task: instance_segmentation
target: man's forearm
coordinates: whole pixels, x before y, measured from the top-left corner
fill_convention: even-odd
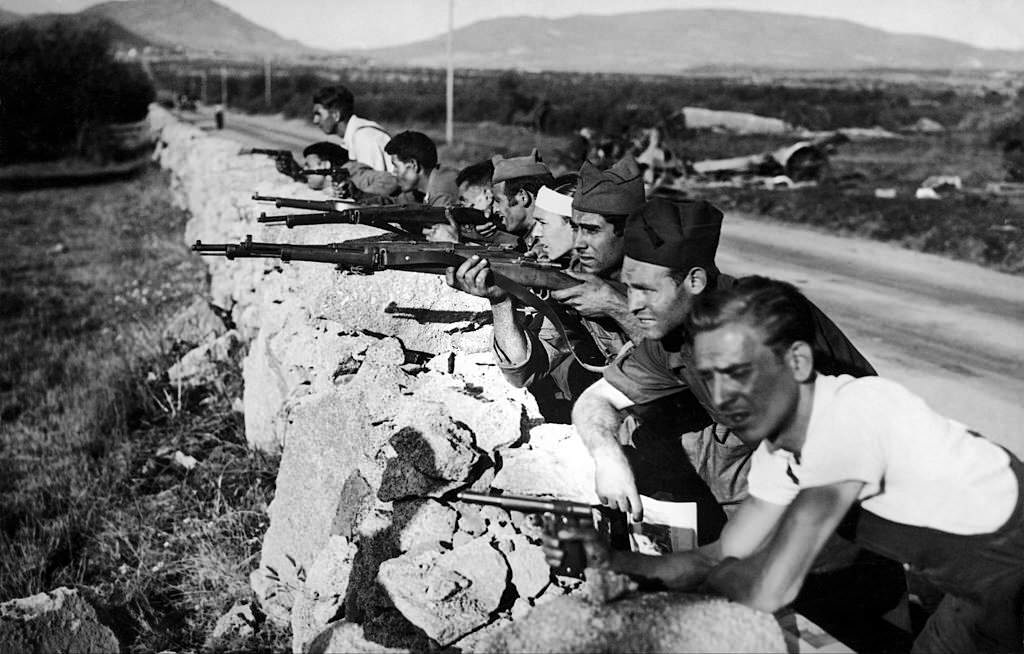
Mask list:
[[[601,456],[624,457],[618,438],[619,429],[622,422],[622,415],[612,404],[603,398],[594,394],[591,387],[578,398],[572,410],[572,418],[573,424],[588,450],[597,461]]]
[[[696,589],[704,583],[715,566],[715,559],[699,549],[691,552],[672,553],[658,556],[629,552],[612,552],[611,568],[615,571],[670,590],[688,591]]]
[[[496,348],[507,357],[509,362],[524,362],[529,355],[527,337],[523,328],[517,321],[511,300],[507,299],[500,302],[492,304],[493,334]]]

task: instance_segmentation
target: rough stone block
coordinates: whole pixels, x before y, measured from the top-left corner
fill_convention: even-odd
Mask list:
[[[103,654],[119,651],[119,644],[113,632],[99,622],[95,611],[77,591],[66,587],[60,587],[52,591],[9,601],[0,604],[0,652],[73,652],[87,654]]]
[[[402,552],[408,552],[424,545],[428,545],[437,550],[439,543],[451,543],[458,515],[455,510],[432,500],[395,501],[393,519],[395,527],[398,532],[399,547]]]
[[[357,551],[356,545],[348,539],[340,536],[332,536],[309,569],[305,582],[299,592],[295,594],[291,617],[293,651],[298,652],[304,651],[315,637],[324,630],[329,623],[340,618],[343,611],[344,601]]]
[[[442,646],[449,644],[490,621],[490,616],[498,607],[507,585],[508,566],[504,558],[486,538],[480,538],[443,554],[427,553],[414,557],[408,555],[387,561],[381,565],[378,579],[394,604],[404,616]]]
[[[529,446],[501,449],[502,466],[491,485],[509,494],[544,495],[594,504],[598,503],[595,490],[595,476],[593,460],[582,441],[571,426],[550,424],[531,428]]]
[[[169,380],[173,383],[189,387],[198,386],[216,381],[219,375],[218,364],[225,362],[230,359],[232,352],[238,343],[239,336],[236,330],[230,330],[212,341],[199,346],[189,351],[175,364],[168,371]]]
[[[499,550],[503,553],[511,571],[511,581],[521,599],[532,599],[540,595],[551,581],[551,571],[545,559],[542,548],[538,545],[532,543],[524,536],[518,535],[499,541]]]
[[[491,633],[490,637],[475,645],[475,651],[503,653],[549,652],[562,653],[614,652],[621,651],[660,653],[695,652],[783,652],[787,650],[781,629],[773,616],[720,598],[671,593],[650,593],[631,597],[610,604],[594,605],[573,597],[560,597],[544,603],[543,608],[530,611],[527,615],[504,628]]]
[[[183,344],[194,347],[212,340],[223,334],[227,329],[222,319],[213,310],[210,305],[204,298],[198,297],[186,308],[177,314],[164,329],[162,333],[162,338],[167,345]]]

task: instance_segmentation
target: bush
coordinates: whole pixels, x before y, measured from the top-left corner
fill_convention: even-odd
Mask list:
[[[112,42],[108,27],[101,23],[79,26],[72,19],[60,19],[43,26],[20,23],[0,28],[0,111],[0,158],[5,162],[52,159],[71,153],[85,130],[93,126],[119,122],[131,122],[143,119],[155,94],[152,84],[140,69],[114,60]]]

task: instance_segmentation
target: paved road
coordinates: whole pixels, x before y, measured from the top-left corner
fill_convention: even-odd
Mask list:
[[[733,274],[763,274],[795,282],[840,325],[882,374],[907,384],[941,411],[976,428],[1024,457],[1024,277],[1000,274],[979,267],[871,241],[837,237],[808,229],[769,222],[754,216],[729,215],[725,223],[719,258],[721,270]],[[248,145],[299,150],[310,142],[324,138],[313,125],[267,117],[230,115],[223,135]],[[210,117],[200,117],[202,124],[213,123]]]

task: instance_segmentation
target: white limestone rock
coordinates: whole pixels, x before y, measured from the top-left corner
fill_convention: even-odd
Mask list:
[[[95,610],[77,591],[66,587],[58,587],[52,591],[9,601],[0,604],[0,652],[79,652],[85,654],[102,654],[119,651],[120,646],[113,632],[99,621]]]
[[[416,556],[406,555],[384,562],[378,574],[378,580],[388,593],[395,605],[405,617],[443,647],[489,622],[490,616],[498,607],[507,585],[508,566],[504,558],[485,537],[476,539],[467,544],[444,553],[428,552]]]

